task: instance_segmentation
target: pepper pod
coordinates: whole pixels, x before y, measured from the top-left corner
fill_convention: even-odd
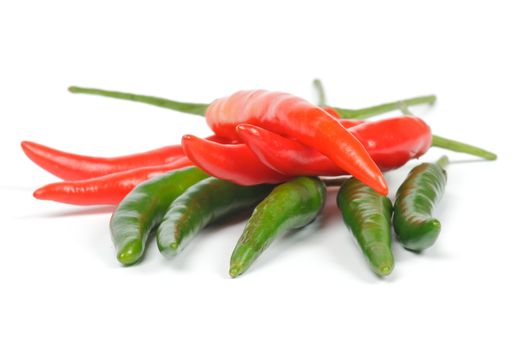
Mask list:
[[[303,177],[298,177],[278,186],[256,207],[245,228],[231,256],[229,275],[234,278],[243,273],[277,237],[291,230],[303,227],[313,221],[323,208],[326,196],[326,186],[319,178]]]
[[[345,223],[352,232],[371,268],[376,274],[382,277],[388,275],[392,272],[394,265],[394,259],[391,246],[391,226],[392,204],[389,198],[378,193],[354,178],[350,178],[344,182],[339,191],[337,197],[337,204],[341,211]]]
[[[194,184],[209,176],[197,167],[189,167],[167,173],[142,183],[130,192],[121,202],[113,214],[110,222],[111,236],[117,252],[117,259],[124,265],[130,265],[136,263],[143,255],[147,239],[152,230],[160,223],[170,204],[174,200]]]
[[[252,207],[260,202],[275,186],[267,184],[252,186],[241,186],[225,180],[210,177],[194,185],[171,203],[157,231],[157,244],[160,251],[165,257],[172,257],[178,254],[201,229],[215,221]]]
[[[437,203],[443,195],[447,180],[447,175],[444,168],[448,163],[448,158],[444,155],[435,163],[423,163],[412,169],[405,180],[399,188],[396,194],[395,211],[393,219],[393,224],[396,234],[397,240],[407,249],[415,251],[420,251],[432,246],[437,239],[441,229],[441,222],[432,216],[432,211]]]

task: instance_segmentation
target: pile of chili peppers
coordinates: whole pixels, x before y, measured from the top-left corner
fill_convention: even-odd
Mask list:
[[[142,258],[149,235],[155,231],[159,251],[166,257],[172,257],[181,252],[193,237],[205,227],[215,221],[255,207],[231,256],[229,273],[233,278],[243,273],[278,236],[309,224],[320,214],[327,196],[326,186],[340,186],[337,196],[337,204],[345,223],[356,239],[372,270],[379,276],[389,275],[395,266],[392,251],[392,225],[397,239],[407,250],[420,251],[434,245],[440,231],[440,222],[432,216],[435,205],[442,195],[447,181],[446,170],[448,159],[444,156],[435,163],[424,163],[414,167],[398,190],[394,204],[387,196],[388,188],[382,172],[401,167],[410,160],[422,156],[431,146],[474,155],[489,160],[496,159],[496,155],[480,148],[434,135],[426,123],[409,112],[408,106],[434,103],[436,96],[423,96],[354,110],[331,107],[326,104],[324,89],[320,81],[315,79],[314,84],[319,96],[319,104],[315,105],[290,94],[260,90],[242,91],[208,104],[185,103],[155,97],[103,90],[71,87],[70,92],[98,95],[141,102],[182,112],[204,116],[215,135],[205,138],[185,134],[181,143],[142,153],[112,158],[91,157],[64,152],[31,142],[21,142],[26,155],[39,166],[64,180],[41,187],[34,192],[35,198],[79,205],[117,205],[109,224],[119,263],[126,265],[135,264]],[[399,109],[406,115],[368,122],[363,119]]]

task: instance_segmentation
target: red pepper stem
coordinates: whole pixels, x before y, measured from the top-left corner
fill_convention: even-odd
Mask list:
[[[70,86],[68,90],[72,93],[78,93],[108,97],[139,102],[186,113],[204,116],[207,108],[209,104],[191,103],[169,100],[169,99],[134,94],[130,93],[88,88],[74,86]]]
[[[365,119],[382,114],[388,112],[401,109],[403,105],[408,106],[418,105],[425,104],[434,104],[436,100],[436,95],[428,95],[426,96],[420,96],[396,101],[382,104],[370,107],[359,109],[345,109],[334,107],[335,110],[340,114],[342,118],[357,119]]]
[[[460,142],[442,137],[437,135],[432,135],[432,147],[436,147],[446,149],[457,152],[464,153],[472,155],[488,160],[494,160],[498,158],[496,154],[478,147]]]
[[[444,169],[449,163],[449,161],[448,157],[444,155],[436,161],[436,164],[440,167]]]
[[[314,79],[313,81],[313,85],[318,95],[318,105],[321,106],[326,106],[326,96],[323,85],[320,79]]]

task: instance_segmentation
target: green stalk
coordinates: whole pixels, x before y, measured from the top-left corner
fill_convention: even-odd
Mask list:
[[[436,147],[446,149],[457,152],[473,155],[482,158],[486,160],[494,160],[498,158],[496,154],[478,147],[460,142],[455,140],[448,139],[437,135],[432,135],[432,147]],[[406,104],[402,103],[400,107],[401,111],[406,115],[412,116],[415,115],[411,112]],[[447,157],[446,159],[446,165],[447,163]],[[444,163],[444,161],[441,162]]]
[[[496,154],[478,147],[460,142],[442,137],[437,135],[432,135],[432,147],[436,147],[450,150],[456,152],[468,154],[476,156],[488,160],[494,160],[498,158]]]
[[[318,105],[321,106],[326,106],[326,97],[323,85],[320,79],[314,79],[313,81],[313,85],[318,95]]]
[[[181,102],[157,97],[140,95],[129,93],[81,87],[72,86],[68,88],[71,93],[78,93],[108,97],[139,102],[186,113],[204,116],[207,108],[208,104]]]
[[[436,95],[428,95],[426,96],[422,96],[386,103],[370,107],[359,109],[345,109],[334,107],[333,108],[340,114],[342,118],[355,119],[365,119],[382,114],[388,112],[401,109],[403,105],[409,106],[425,104],[434,104],[436,100]]]

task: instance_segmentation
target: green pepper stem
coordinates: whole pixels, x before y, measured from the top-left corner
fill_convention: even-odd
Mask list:
[[[313,81],[313,85],[318,95],[318,105],[321,106],[326,106],[326,97],[323,85],[320,79],[314,79]]]
[[[209,104],[190,103],[175,101],[157,97],[140,95],[129,93],[97,89],[72,86],[68,88],[71,93],[78,93],[108,97],[139,102],[186,113],[204,116],[207,108]]]
[[[437,135],[432,135],[432,146],[451,150],[457,152],[465,153],[477,156],[487,160],[495,160],[497,157],[497,155],[493,153],[483,149],[468,144],[462,143],[458,141],[448,139]],[[409,109],[405,103],[402,103],[400,108],[403,113],[410,116],[414,115]],[[446,157],[446,165],[448,161]],[[444,161],[440,162],[444,164]],[[439,161],[441,161],[442,157]]]
[[[432,147],[436,147],[446,149],[457,152],[464,153],[477,156],[487,160],[494,160],[498,158],[496,154],[478,147],[460,142],[442,137],[437,135],[432,135]]]
[[[426,104],[434,104],[436,100],[436,95],[428,95],[426,96],[420,96],[396,101],[382,104],[370,107],[359,109],[345,109],[334,107],[333,108],[339,113],[342,118],[355,119],[365,119],[385,113],[400,109],[404,106],[408,106]]]
[[[449,163],[449,161],[448,157],[444,155],[436,161],[436,164],[440,167],[444,169]]]

